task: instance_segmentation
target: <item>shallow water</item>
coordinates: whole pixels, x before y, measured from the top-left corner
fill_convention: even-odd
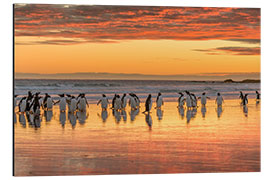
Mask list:
[[[260,171],[260,104],[256,104],[254,99],[250,99],[246,109],[239,105],[239,100],[226,100],[222,109],[217,109],[214,101],[209,101],[205,109],[200,107],[195,111],[179,110],[176,103],[166,101],[160,112],[153,108],[150,114],[143,114],[143,103],[140,112],[130,112],[129,106],[125,112],[113,114],[111,109],[102,112],[100,108],[94,104],[90,104],[90,108],[84,113],[73,115],[66,113],[60,113],[56,105],[52,112],[42,112],[41,123],[37,120],[31,125],[24,115],[16,114],[14,121],[14,151],[14,172],[16,176],[57,175],[115,174],[178,173],[213,172],[235,172]]]

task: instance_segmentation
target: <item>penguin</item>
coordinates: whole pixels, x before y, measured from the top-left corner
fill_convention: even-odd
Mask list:
[[[243,100],[244,96],[241,90],[240,93],[239,97],[242,101]]]
[[[77,103],[77,104],[79,111],[84,112],[86,111],[86,104],[89,108],[89,105],[86,98],[85,99],[85,95],[86,94],[82,93],[80,98]]]
[[[106,110],[108,106],[109,102],[108,99],[105,94],[102,94],[102,98],[98,101],[97,105],[99,105],[101,102],[101,106],[102,110]]]
[[[185,91],[187,96],[186,97],[186,105],[188,109],[192,108],[192,102],[190,93],[191,92]]]
[[[26,104],[27,101],[27,97],[23,97],[19,102],[18,106],[19,108],[19,112],[20,112],[22,113],[26,111],[26,106],[27,102]]]
[[[17,99],[18,95],[14,95],[14,110],[16,108],[17,104]]]
[[[248,104],[248,97],[247,99],[248,94],[245,94],[243,97],[242,101],[242,105],[245,106]]]
[[[200,96],[201,101],[201,105],[204,106],[205,106],[207,102],[208,101],[206,100],[211,98],[207,97],[205,92],[203,92],[201,98]]]
[[[164,104],[162,96],[160,92],[159,91],[156,101],[156,109],[160,109],[163,104]]]
[[[114,108],[117,112],[118,111],[121,109],[121,105],[122,103],[119,95],[116,95],[116,97],[114,101]]]
[[[115,101],[117,94],[115,94],[112,100],[112,105],[111,109],[114,109]]]
[[[137,104],[134,96],[131,92],[129,95],[130,95],[129,102],[129,104],[131,108],[131,110],[136,110],[137,108]]]
[[[193,108],[197,108],[197,98],[195,94],[191,93],[190,92],[191,98],[191,103]]]
[[[66,99],[65,94],[59,94],[60,99],[56,102],[54,104],[60,103],[59,104],[59,108],[61,112],[67,111],[66,110]]]
[[[146,100],[145,105],[145,111],[143,113],[147,112],[151,112],[150,111],[152,107],[152,105],[151,94],[149,94]]]
[[[40,100],[39,93],[36,93],[32,102],[30,106],[30,110],[32,106],[33,108],[33,110],[32,110],[35,115],[39,115],[40,111]]]
[[[74,113],[76,110],[77,101],[75,97],[76,96],[71,96],[69,108],[69,112],[72,113]]]
[[[66,98],[68,109],[70,109],[70,103],[72,96],[70,94],[66,94],[67,97]]]
[[[183,107],[184,105],[185,100],[184,95],[184,94],[180,92],[177,94],[181,94],[180,95],[178,99],[178,107]]]
[[[130,94],[134,99],[136,103],[136,107],[139,108],[140,106],[140,101],[139,97],[135,94],[134,93],[130,93]]]
[[[33,95],[31,91],[28,91],[28,95],[26,99],[26,107],[25,111],[30,111],[30,104],[32,103]]]
[[[122,109],[126,109],[125,108],[127,104],[127,100],[126,93],[124,93],[121,99],[121,105]]]
[[[223,102],[224,102],[224,101],[220,93],[217,93],[217,97],[215,102],[216,102],[218,107],[221,107]]]
[[[53,106],[53,101],[51,97],[48,93],[45,93],[45,97],[43,99],[42,105],[45,110],[51,110]]]
[[[261,95],[257,90],[256,93],[256,100],[259,101],[260,99],[260,95]]]

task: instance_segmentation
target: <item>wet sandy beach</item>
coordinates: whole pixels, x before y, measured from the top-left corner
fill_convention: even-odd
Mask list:
[[[209,100],[205,109],[200,107],[196,110],[177,109],[177,102],[166,102],[161,110],[152,109],[151,114],[143,114],[144,108],[143,103],[139,112],[135,111],[131,112],[129,107],[121,113],[113,113],[111,109],[102,112],[100,107],[92,103],[86,113],[79,113],[75,115],[59,112],[59,108],[55,105],[52,112],[43,112],[40,124],[36,122],[37,127],[32,126],[27,120],[25,115],[16,114],[14,126],[14,163],[15,176],[71,175],[104,174],[127,174],[178,173],[214,172],[247,172],[260,171],[260,104],[256,104],[254,99],[250,99],[247,109],[243,109],[238,100],[226,100],[222,109],[217,109],[213,100]]]

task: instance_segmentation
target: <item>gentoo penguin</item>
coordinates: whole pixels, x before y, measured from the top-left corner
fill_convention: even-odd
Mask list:
[[[45,110],[49,110],[52,109],[53,105],[53,101],[51,97],[48,93],[45,93],[45,98],[44,96],[42,105]]]
[[[108,106],[109,102],[108,99],[105,94],[102,94],[102,98],[98,101],[97,105],[99,105],[101,102],[101,106],[102,110],[106,110]]]
[[[77,101],[75,97],[73,96],[71,96],[69,108],[69,112],[72,113],[74,113],[76,111]]]
[[[129,102],[129,104],[131,108],[131,110],[136,110],[137,108],[137,104],[135,98],[132,93],[128,94],[130,95]]]
[[[136,103],[136,108],[139,108],[140,106],[140,101],[139,97],[135,94],[134,93],[130,93],[130,94],[134,99]]]
[[[119,95],[116,95],[116,97],[114,101],[114,108],[117,112],[118,111],[121,109],[121,103],[122,105],[121,99]]]
[[[180,94],[180,95],[178,99],[178,107],[181,107],[181,109],[184,105],[185,100],[184,95],[182,92],[177,93]]]
[[[26,107],[25,111],[30,111],[30,106],[32,102],[33,96],[34,95],[30,92],[32,91],[28,91],[28,95],[26,99]]]
[[[70,103],[72,96],[70,94],[66,94],[66,98],[68,109],[69,111],[70,107]]]
[[[115,94],[112,100],[112,105],[111,109],[114,109],[115,101],[117,94]]]
[[[191,98],[191,103],[193,108],[197,108],[197,98],[195,94],[191,93],[190,92]]]
[[[156,101],[156,108],[159,109],[160,109],[163,104],[164,104],[162,96],[160,92],[159,91]]]
[[[33,113],[37,115],[39,115],[40,111],[40,103],[39,98],[40,100],[39,93],[36,93],[34,97],[34,99],[30,106],[30,110],[32,106],[33,108]]]
[[[89,107],[87,100],[85,97],[85,95],[86,94],[82,93],[80,98],[77,103],[77,104],[79,111],[84,112],[86,111],[86,105]]]
[[[256,92],[256,100],[259,101],[260,99],[260,94],[257,90]]]
[[[19,102],[18,106],[19,108],[19,112],[25,112],[26,110],[26,106],[27,102],[26,104],[27,100],[27,97],[23,97]]]
[[[145,111],[143,113],[147,112],[151,112],[150,111],[152,107],[152,103],[151,94],[149,94],[146,100],[145,105]]]
[[[60,98],[57,102],[53,103],[55,104],[59,103],[59,108],[61,112],[67,111],[66,110],[66,99],[65,94],[59,94]]]
[[[248,94],[245,94],[243,97],[242,101],[242,105],[245,106],[248,104],[248,97],[247,99]]]
[[[191,96],[189,92],[190,91],[185,91],[187,96],[186,97],[186,105],[188,109],[192,108],[192,101]]]
[[[216,102],[218,107],[221,107],[224,100],[223,99],[220,93],[217,93],[217,95]]]
[[[239,97],[241,100],[242,101],[244,97],[243,93],[242,92],[241,90],[240,93]]]
[[[121,99],[121,105],[122,109],[126,109],[125,108],[127,104],[127,100],[126,93],[124,93]]]
[[[204,106],[205,106],[207,102],[208,101],[206,100],[211,98],[207,97],[205,92],[203,92],[201,98],[200,96],[201,101],[201,105]]]

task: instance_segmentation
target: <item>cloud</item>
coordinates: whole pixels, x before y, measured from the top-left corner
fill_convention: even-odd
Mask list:
[[[194,51],[204,52],[208,54],[209,55],[215,55],[224,54],[241,55],[260,55],[260,47],[216,47],[218,48],[208,49],[194,49]]]
[[[160,39],[183,40],[200,40],[221,39],[235,41],[240,41],[249,43],[258,41],[260,38],[260,9],[256,8],[233,8],[179,7],[123,6],[96,6],[74,5],[23,4],[16,4],[14,10],[15,15],[14,17],[15,37],[30,36],[56,38],[66,38],[83,39],[87,42],[93,42],[90,40],[134,40],[147,39],[156,40]]]

